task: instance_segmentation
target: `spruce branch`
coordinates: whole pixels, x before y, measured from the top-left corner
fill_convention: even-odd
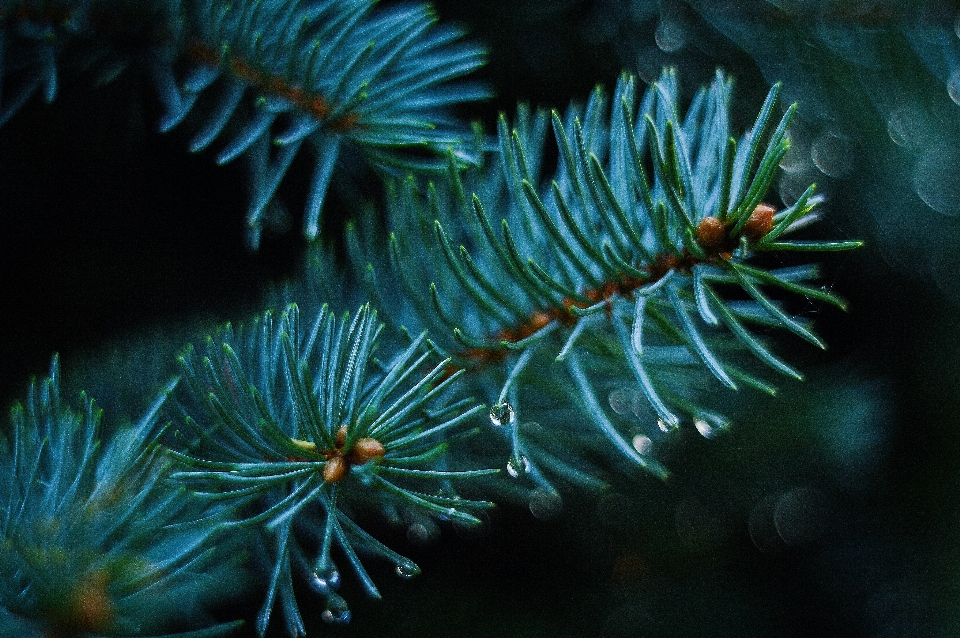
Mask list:
[[[175,476],[207,499],[234,505],[238,517],[221,528],[254,527],[264,538],[266,570],[271,574],[257,628],[261,635],[266,631],[275,600],[283,607],[287,631],[293,636],[305,633],[293,587],[293,574],[302,575],[328,606],[323,618],[334,623],[349,620],[349,608],[336,591],[340,579],[332,552],[337,546],[371,597],[380,595],[358,555],[364,552],[392,562],[404,578],[420,572],[417,566],[370,536],[351,519],[356,510],[398,508],[471,525],[479,523],[472,511],[492,506],[488,502],[462,499],[453,491],[452,482],[489,475],[496,470],[450,469],[444,457],[450,441],[470,430],[470,421],[482,408],[468,399],[451,401],[448,390],[460,374],[447,375],[445,362],[429,365],[423,335],[386,362],[374,357],[381,328],[375,312],[365,307],[338,320],[324,306],[314,319],[302,324],[298,307],[292,304],[277,318],[270,311],[244,327],[225,327],[220,335],[209,338],[202,358],[189,349],[180,358],[193,407],[185,407],[181,435],[187,443],[173,453],[182,463]]]
[[[215,527],[199,522],[199,503],[169,481],[170,464],[158,445],[157,413],[173,385],[167,386],[139,421],[104,439],[101,410],[83,394],[77,412],[60,398],[59,362],[55,356],[49,377],[32,383],[24,403],[13,406],[10,436],[0,448],[0,545],[0,629],[4,635],[88,636],[147,636],[185,626],[215,594],[214,581],[235,578],[235,564],[207,543]],[[229,623],[177,634],[198,638],[225,635],[239,623]],[[180,616],[171,623],[170,608],[178,609]]]
[[[250,243],[257,246],[267,210],[289,166],[302,147],[310,147],[316,156],[304,217],[304,234],[312,240],[319,232],[322,205],[342,151],[355,148],[375,170],[388,175],[440,170],[450,149],[465,163],[471,159],[462,151],[471,134],[450,115],[450,106],[486,97],[488,91],[478,84],[458,81],[484,63],[483,50],[464,41],[460,29],[438,24],[428,5],[411,4],[373,10],[374,0],[148,0],[95,0],[91,2],[10,0],[0,4],[0,121],[5,122],[38,91],[48,103],[55,97],[61,67],[71,58],[82,57],[107,80],[134,63],[148,67],[166,111],[159,126],[165,132],[191,117],[198,129],[189,148],[195,152],[219,143],[218,164],[246,156],[250,169],[251,201],[247,215]]]
[[[774,116],[779,86],[772,88],[752,128],[737,138],[730,129],[731,82],[718,73],[713,84],[697,93],[685,115],[681,115],[676,74],[669,70],[643,93],[632,76],[622,75],[611,99],[598,87],[583,107],[572,106],[565,115],[534,113],[521,106],[512,127],[503,115],[498,122],[498,149],[485,164],[460,176],[451,160],[450,187],[431,185],[423,190],[413,177],[395,188],[390,206],[395,231],[390,237],[391,270],[380,264],[378,277],[402,288],[414,302],[386,313],[406,325],[430,328],[431,343],[442,356],[481,377],[492,403],[516,395],[515,386],[572,385],[580,409],[605,443],[639,466],[664,474],[660,465],[639,453],[632,436],[645,428],[613,425],[596,396],[597,384],[616,373],[633,377],[661,429],[670,430],[687,421],[701,430],[725,425],[726,419],[698,398],[710,378],[729,389],[748,387],[773,393],[773,385],[743,366],[741,353],[752,353],[760,363],[796,379],[801,375],[774,354],[758,326],[785,329],[820,347],[826,347],[802,318],[793,315],[778,297],[782,292],[844,308],[843,300],[810,282],[819,274],[813,266],[771,270],[756,264],[754,255],[759,252],[845,250],[860,246],[860,241],[806,242],[782,238],[813,219],[820,201],[811,188],[796,203],[779,211],[763,199],[789,143],[786,133],[795,105],[777,121]],[[547,180],[540,170],[549,121],[560,159],[556,174]],[[525,467],[533,465],[514,433],[512,459],[526,457]],[[354,260],[377,263],[355,240]],[[531,357],[554,357],[556,364],[526,365]],[[425,241],[437,247],[431,252],[419,248]]]

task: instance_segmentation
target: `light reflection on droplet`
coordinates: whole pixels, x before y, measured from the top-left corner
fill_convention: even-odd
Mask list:
[[[556,517],[561,511],[563,506],[563,502],[559,493],[552,489],[541,487],[537,487],[531,494],[528,501],[528,505],[531,513],[535,518],[542,520],[548,520]]]
[[[308,580],[311,587],[318,593],[323,595],[327,595],[340,586],[340,576],[336,568],[330,567],[325,569],[317,568]]]
[[[518,478],[526,474],[530,468],[530,464],[527,458],[523,454],[509,459],[506,466],[507,473],[514,478]]]
[[[400,577],[404,579],[409,579],[419,574],[421,570],[416,564],[411,561],[404,561],[396,563],[395,567],[395,573]]]
[[[797,173],[783,173],[780,178],[778,185],[778,192],[785,205],[789,206],[795,203],[811,184],[816,182],[819,175],[811,165],[811,170]]]
[[[651,439],[644,435],[638,434],[632,438],[632,446],[639,454],[644,455],[649,454],[652,449],[653,443]]]
[[[505,402],[494,404],[491,408],[489,414],[490,422],[495,426],[499,427],[512,425],[516,419],[516,414],[512,404]]]
[[[348,624],[351,618],[351,614],[346,602],[342,597],[337,594],[331,594],[327,599],[327,608],[322,612],[321,617],[326,624],[337,625],[343,625]]]
[[[713,437],[715,433],[714,429],[710,423],[705,420],[701,419],[697,419],[694,423],[695,427],[700,434],[704,437],[709,439]]]
[[[897,110],[892,113],[888,119],[887,124],[888,135],[893,142],[899,146],[907,146],[910,139],[907,129],[906,114],[901,110]]]
[[[808,153],[804,147],[798,144],[792,144],[790,148],[780,162],[779,165],[782,170],[787,173],[795,173],[803,171],[809,168],[810,164]]]
[[[730,427],[730,423],[723,415],[706,412],[697,417],[694,422],[694,426],[701,435],[708,439],[713,438]]]
[[[646,84],[650,84],[657,80],[667,59],[661,50],[654,46],[646,46],[634,56],[633,67],[639,78]]]
[[[665,421],[661,418],[658,418],[657,423],[659,430],[665,433],[676,431],[679,427],[679,423],[669,423]]]

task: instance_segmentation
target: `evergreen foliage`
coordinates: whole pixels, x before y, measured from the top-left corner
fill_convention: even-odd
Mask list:
[[[222,145],[216,161],[222,164],[244,155],[250,168],[251,202],[247,216],[251,244],[257,247],[267,209],[288,168],[302,146],[311,147],[317,157],[305,211],[304,232],[311,240],[319,233],[321,207],[342,150],[355,148],[374,169],[393,174],[442,168],[441,154],[460,145],[464,130],[447,112],[451,105],[485,97],[483,87],[452,82],[482,65],[482,49],[463,42],[459,29],[435,25],[431,9],[419,3],[372,12],[373,0],[324,1],[244,0],[95,0],[90,2],[35,0],[5,0],[0,6],[0,77],[3,85],[0,124],[6,121],[38,91],[47,102],[55,98],[60,67],[67,62],[93,68],[102,82],[134,63],[147,66],[166,111],[159,128],[165,132],[199,111],[191,151],[199,151],[215,143]]]
[[[841,298],[810,283],[819,275],[814,264],[772,269],[750,263],[763,253],[854,249],[860,242],[791,240],[786,236],[816,220],[818,199],[812,185],[794,204],[779,211],[762,202],[789,144],[785,134],[795,105],[773,126],[777,86],[771,90],[752,129],[735,139],[729,121],[731,83],[721,75],[697,95],[682,117],[676,73],[669,71],[642,94],[632,76],[622,76],[611,99],[598,87],[584,106],[572,106],[564,116],[520,109],[513,127],[501,115],[498,148],[485,166],[460,175],[452,161],[447,185],[429,185],[424,196],[413,177],[395,191],[389,207],[397,231],[389,238],[392,267],[389,279],[369,265],[372,293],[399,323],[429,328],[434,349],[481,376],[494,412],[510,412],[511,466],[532,473],[542,486],[551,487],[543,471],[589,485],[581,469],[534,449],[518,432],[521,387],[552,384],[584,410],[582,421],[596,425],[601,457],[607,456],[606,447],[662,477],[667,471],[647,454],[643,424],[614,425],[597,400],[596,379],[633,376],[652,410],[650,422],[667,432],[685,421],[705,430],[723,428],[728,419],[698,399],[698,367],[732,390],[742,385],[773,393],[773,387],[733,361],[745,350],[775,371],[799,379],[801,374],[774,354],[757,329],[783,328],[822,348],[825,344],[771,292],[790,293],[843,307]],[[543,176],[545,133],[552,124],[560,165],[549,180]],[[370,259],[382,250],[366,247],[356,231],[353,243],[357,260]],[[568,428],[583,433],[580,418],[547,425],[547,430]],[[534,379],[526,379],[524,369],[545,356],[534,367]],[[424,244],[431,264],[424,269]],[[400,299],[388,291],[403,289]]]
[[[339,321],[323,306],[316,318],[301,327],[299,308],[291,304],[276,321],[270,312],[249,326],[225,327],[222,334],[208,340],[205,356],[200,361],[190,350],[181,357],[187,383],[200,409],[186,409],[185,421],[191,441],[188,453],[174,453],[187,466],[175,475],[207,498],[241,507],[242,519],[221,526],[256,525],[263,530],[267,570],[271,575],[256,627],[263,636],[277,598],[291,636],[305,633],[294,592],[292,574],[299,574],[327,601],[323,619],[335,625],[349,621],[350,611],[337,591],[340,577],[331,552],[337,546],[371,597],[380,595],[356,553],[360,551],[394,563],[397,574],[408,579],[421,571],[413,562],[381,544],[352,520],[363,509],[412,511],[472,525],[481,522],[468,510],[492,506],[492,502],[463,500],[452,489],[451,481],[485,475],[497,470],[450,470],[443,459],[448,442],[481,409],[469,399],[443,400],[460,374],[444,375],[445,361],[422,376],[419,372],[430,355],[422,350],[423,336],[383,364],[373,358],[380,329],[374,312],[365,307]]]
[[[49,377],[31,383],[25,403],[15,405],[11,411],[12,429],[0,452],[0,470],[3,475],[0,568],[0,632],[8,636],[148,636],[181,627],[203,611],[201,605],[217,595],[214,583],[231,575],[237,566],[209,543],[209,529],[188,524],[198,515],[197,504],[168,479],[170,464],[157,444],[157,413],[171,387],[166,388],[141,419],[104,440],[101,412],[89,397],[81,396],[79,411],[61,401],[58,360],[54,359]],[[227,634],[236,622],[178,635],[197,638]],[[171,608],[180,613],[171,619]]]

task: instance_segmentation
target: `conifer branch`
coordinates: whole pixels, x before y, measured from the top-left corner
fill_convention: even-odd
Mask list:
[[[221,529],[256,528],[265,541],[269,580],[266,599],[258,617],[258,632],[265,633],[276,598],[280,603],[289,635],[304,634],[292,583],[292,574],[303,576],[326,601],[329,622],[347,621],[350,611],[336,590],[340,579],[332,552],[337,547],[371,596],[380,596],[357,554],[367,553],[393,562],[402,576],[409,577],[420,570],[410,561],[377,542],[350,519],[357,508],[409,510],[473,525],[480,521],[470,512],[492,506],[490,502],[460,499],[451,488],[454,481],[490,475],[496,470],[451,470],[444,460],[449,439],[464,433],[481,408],[468,400],[449,402],[448,389],[460,375],[446,375],[446,361],[425,369],[429,354],[423,350],[423,335],[382,365],[374,357],[380,329],[375,312],[363,306],[351,320],[347,314],[339,321],[324,307],[314,319],[302,325],[298,306],[291,305],[276,319],[269,311],[256,321],[209,338],[202,359],[190,349],[180,358],[191,397],[185,397],[182,436],[189,443],[173,453],[183,466],[174,476],[206,498],[235,505],[236,520],[222,524]]]
[[[173,386],[168,386],[139,421],[117,432],[108,440],[103,439],[102,413],[90,398],[81,395],[79,412],[60,399],[59,363],[55,356],[49,377],[32,383],[24,403],[13,406],[10,439],[0,439],[0,573],[0,631],[5,635],[78,635],[147,636],[172,629],[200,612],[199,605],[227,591],[210,588],[210,579],[229,580],[236,564],[207,543],[215,527],[201,522],[199,504],[169,482],[169,464],[158,445],[157,412]],[[239,623],[229,623],[176,635],[205,638],[226,634]],[[175,624],[170,622],[171,608],[179,610]]]
[[[696,399],[701,372],[732,390],[744,385],[770,393],[774,386],[740,367],[740,352],[752,353],[763,364],[795,378],[800,374],[776,357],[750,322],[786,329],[822,348],[824,344],[805,323],[771,295],[776,290],[843,307],[840,298],[807,282],[817,271],[811,268],[777,271],[751,265],[753,254],[778,250],[845,250],[861,245],[854,241],[802,243],[781,239],[812,215],[819,201],[809,190],[797,203],[780,211],[762,201],[789,143],[786,132],[794,106],[773,126],[778,86],[771,90],[752,128],[737,139],[729,129],[730,82],[718,73],[714,84],[698,93],[684,117],[680,114],[676,75],[669,70],[642,96],[631,76],[622,76],[611,101],[599,87],[584,106],[550,116],[560,162],[551,180],[540,174],[546,116],[521,107],[512,128],[502,115],[498,124],[499,152],[482,167],[462,175],[450,170],[451,188],[429,187],[424,195],[413,178],[394,190],[392,213],[397,230],[391,240],[395,276],[412,295],[429,287],[433,303],[414,305],[415,314],[394,306],[387,314],[410,326],[430,326],[432,341],[440,354],[487,380],[491,399],[504,393],[493,379],[516,381],[509,368],[532,350],[565,362],[589,419],[616,448],[627,449],[594,398],[595,368],[634,376],[660,425],[670,429],[682,422],[726,421]],[[569,383],[539,367],[536,378],[519,381],[538,388],[552,375],[554,386]],[[738,286],[751,302],[727,301],[729,285]],[[433,242],[432,261],[418,246]],[[472,206],[456,194],[474,192]],[[360,249],[356,261],[373,261]],[[434,233],[415,234],[433,223]],[[521,454],[514,437],[514,458]]]
[[[317,155],[304,216],[304,232],[310,240],[318,235],[323,203],[341,151],[348,146],[357,148],[372,167],[385,174],[440,170],[444,164],[443,154],[452,150],[464,162],[471,160],[462,150],[471,133],[450,116],[449,106],[486,97],[485,87],[456,81],[483,65],[483,50],[464,41],[459,29],[437,25],[429,6],[417,3],[373,11],[374,0],[96,0],[89,2],[37,0],[7,0],[0,8],[0,125],[38,92],[49,102],[56,94],[60,70],[69,58],[84,57],[105,82],[132,64],[145,64],[153,77],[166,112],[159,127],[165,132],[192,116],[199,127],[190,147],[195,152],[216,143],[223,144],[216,161],[222,164],[241,156],[249,158],[251,201],[247,216],[251,244],[257,246],[267,208],[293,159],[305,145]]]

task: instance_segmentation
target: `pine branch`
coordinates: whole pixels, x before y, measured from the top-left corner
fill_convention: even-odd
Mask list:
[[[197,406],[185,409],[183,435],[190,443],[175,453],[184,467],[175,476],[209,499],[239,506],[237,521],[224,524],[224,529],[255,526],[265,536],[270,577],[266,599],[258,617],[258,632],[265,633],[275,600],[279,600],[290,636],[305,633],[293,589],[292,573],[302,576],[327,602],[326,621],[343,623],[350,618],[346,603],[336,592],[340,577],[331,552],[338,547],[370,596],[380,595],[358,556],[359,551],[393,562],[404,578],[420,572],[413,562],[386,547],[353,523],[350,512],[358,508],[398,508],[474,525],[480,521],[469,511],[489,507],[490,502],[463,500],[452,491],[452,480],[480,477],[496,470],[450,470],[444,460],[449,439],[464,433],[480,408],[469,400],[449,401],[447,390],[459,375],[445,376],[446,362],[425,368],[429,354],[422,349],[423,337],[382,365],[373,357],[380,330],[374,312],[365,307],[339,321],[324,307],[313,321],[302,325],[298,308],[293,304],[277,319],[270,313],[236,331],[229,326],[207,343],[206,354],[200,359],[190,350],[181,357],[187,385]]]
[[[818,274],[815,268],[771,270],[752,264],[756,252],[847,250],[860,242],[796,242],[782,238],[814,217],[819,200],[810,188],[795,204],[780,211],[762,201],[789,143],[786,132],[794,106],[775,125],[773,116],[778,88],[772,88],[752,129],[735,140],[729,127],[730,83],[720,74],[712,85],[697,94],[684,117],[679,112],[677,78],[669,70],[641,96],[631,76],[622,76],[611,101],[599,87],[583,107],[549,117],[560,158],[556,174],[548,181],[540,173],[547,116],[521,108],[513,127],[501,116],[498,129],[499,151],[485,166],[460,177],[451,164],[449,188],[431,185],[424,195],[413,178],[395,190],[390,206],[397,231],[390,240],[392,272],[379,263],[378,276],[413,299],[410,309],[388,304],[388,314],[409,327],[428,327],[435,350],[462,368],[478,372],[492,387],[487,396],[496,404],[515,394],[510,386],[544,387],[545,378],[553,377],[553,386],[572,383],[580,408],[610,449],[660,475],[665,470],[641,452],[632,427],[615,426],[597,400],[595,385],[616,372],[634,377],[661,429],[670,430],[685,421],[714,429],[727,421],[697,398],[703,373],[731,390],[745,385],[771,393],[774,387],[738,364],[743,351],[780,373],[799,378],[799,373],[774,354],[753,324],[773,325],[825,347],[806,323],[770,294],[784,292],[843,307],[838,296],[807,282]],[[567,369],[568,378],[551,364],[526,365],[525,360],[549,355]],[[751,301],[731,301],[730,287],[738,287]],[[376,261],[361,248],[354,250],[355,262]],[[526,456],[514,432],[512,459]]]
[[[216,143],[223,145],[216,160],[222,164],[245,155],[251,170],[251,202],[247,216],[251,244],[257,246],[267,208],[293,159],[304,145],[312,148],[317,158],[305,210],[304,232],[311,240],[319,233],[321,209],[342,149],[356,147],[372,167],[385,174],[440,170],[444,164],[442,155],[452,149],[464,162],[470,159],[460,150],[469,134],[448,113],[452,105],[485,97],[488,91],[479,85],[455,82],[484,63],[481,48],[464,42],[458,29],[434,25],[434,17],[427,5],[404,5],[373,11],[373,0],[324,1],[288,0],[151,0],[96,0],[89,2],[38,0],[10,0],[0,5],[0,124],[6,121],[38,91],[48,103],[55,97],[61,67],[78,56],[106,82],[132,63],[148,66],[167,112],[159,127],[165,132],[192,116],[200,127],[190,146],[196,152]]]
[[[25,403],[13,407],[11,436],[0,449],[0,474],[3,478],[0,506],[0,573],[0,627],[5,635],[78,635],[143,636],[180,626],[215,595],[209,581],[233,577],[231,562],[207,544],[212,528],[196,522],[198,504],[168,482],[169,464],[157,445],[157,412],[172,386],[168,386],[139,421],[103,441],[102,413],[88,397],[81,395],[78,413],[60,399],[58,360],[54,357],[50,377],[32,383]],[[200,638],[224,635],[238,624],[229,623],[181,635]],[[171,623],[169,609],[176,608],[181,616]]]

